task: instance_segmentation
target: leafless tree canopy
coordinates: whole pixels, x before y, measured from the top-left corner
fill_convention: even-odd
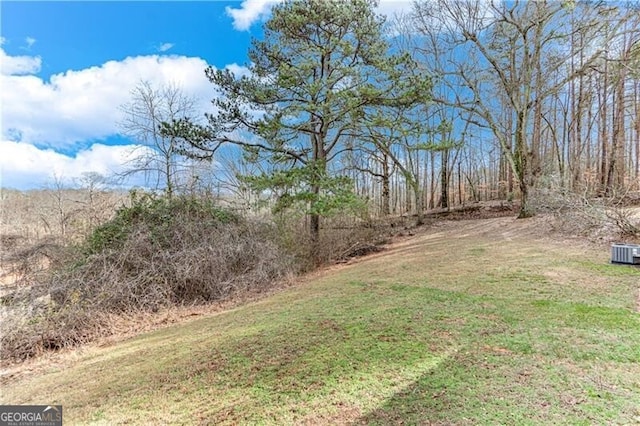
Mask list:
[[[154,86],[146,80],[138,84],[131,92],[131,101],[121,106],[123,117],[119,125],[121,132],[140,145],[125,175],[131,175],[140,174],[144,175],[147,186],[153,189],[163,189],[170,198],[178,190],[183,190],[189,185],[189,181],[194,175],[196,163],[190,161],[181,154],[181,147],[178,141],[173,137],[162,135],[160,131],[161,123],[196,116],[196,99],[188,95],[177,84],[169,84],[159,87]]]

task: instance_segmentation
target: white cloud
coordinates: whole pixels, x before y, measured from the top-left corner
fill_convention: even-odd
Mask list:
[[[0,158],[0,186],[21,189],[29,189],[40,188],[50,184],[54,176],[62,178],[65,182],[69,182],[87,172],[95,172],[108,176],[124,171],[127,164],[143,153],[143,148],[135,145],[119,146],[111,146],[100,144],[94,144],[88,149],[79,151],[73,156],[66,155],[50,149],[41,149],[31,144],[4,140],[0,142],[0,150],[3,154]]]
[[[169,83],[179,85],[187,95],[197,97],[196,110],[198,114],[211,110],[210,100],[215,96],[215,89],[203,73],[208,64],[201,58],[153,55],[127,58],[121,61],[109,61],[99,66],[52,75],[48,81],[34,75],[21,75],[28,67],[7,66],[7,73],[0,76],[0,103],[2,107],[0,149],[0,186],[20,188],[36,188],[50,181],[53,173],[70,178],[79,177],[83,172],[93,171],[107,175],[123,170],[124,164],[138,154],[132,152],[138,145],[110,146],[100,142],[118,133],[117,123],[121,118],[120,106],[130,100],[130,91],[143,79],[157,87]],[[0,59],[16,62],[16,57],[8,56],[0,47]],[[247,69],[232,63],[231,68],[240,75]],[[61,150],[67,153],[86,146],[73,155],[62,154]]]
[[[41,57],[25,56],[10,56],[6,54],[4,50],[0,48],[0,74],[5,75],[17,75],[34,74],[40,71],[41,67]],[[2,43],[3,45],[6,39],[2,39]]]
[[[26,48],[27,50],[31,48],[36,42],[37,41],[35,38],[31,37],[27,37],[26,36],[25,41],[27,45]]]
[[[6,38],[1,36],[0,37],[0,46],[5,44],[6,42]]]
[[[175,44],[173,43],[163,43],[157,47],[157,50],[160,52],[165,52],[169,50],[175,46]]]
[[[226,12],[233,20],[233,25],[236,30],[245,31],[249,29],[253,23],[268,16],[272,6],[283,1],[281,0],[243,0],[239,9],[228,7],[226,7]]]
[[[247,67],[239,65],[236,63],[231,63],[233,64],[228,64],[225,68],[232,72],[236,77],[250,76],[251,74],[250,70]]]
[[[80,70],[73,70],[53,75],[48,82],[37,76],[29,75],[0,75],[0,101],[4,107],[2,113],[2,135],[4,139],[28,141],[32,143],[54,147],[70,147],[79,142],[103,139],[118,132],[117,124],[121,117],[120,106],[130,100],[130,91],[143,79],[156,86],[171,83],[179,85],[187,95],[196,96],[199,102],[195,109],[200,113],[211,110],[210,101],[216,92],[203,73],[208,64],[201,58],[152,55],[127,58],[121,61],[109,61],[102,65]],[[0,54],[6,56],[1,48]],[[8,57],[13,60],[17,57]]]
[[[381,0],[376,10],[377,13],[386,16],[388,21],[394,18],[396,15],[400,15],[410,13],[412,9],[413,0]]]
[[[233,25],[236,30],[242,31],[246,31],[255,23],[268,17],[272,7],[284,0],[244,0],[238,9],[226,7],[226,12],[233,20]],[[377,13],[387,16],[390,20],[395,14],[411,12],[413,0],[381,0],[376,10]]]

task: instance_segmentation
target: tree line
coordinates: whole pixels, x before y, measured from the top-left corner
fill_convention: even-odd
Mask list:
[[[376,14],[374,0],[291,0],[276,5],[263,27],[263,37],[252,41],[247,74],[237,75],[228,69],[207,68],[206,75],[218,91],[211,110],[202,121],[188,111],[176,110],[153,119],[150,142],[159,158],[157,172],[165,177],[167,192],[176,191],[174,155],[195,161],[214,160],[219,168],[227,152],[225,186],[232,180],[237,191],[272,198],[275,211],[297,208],[306,214],[312,243],[319,239],[322,217],[337,211],[368,209],[371,214],[385,215],[411,213],[421,218],[423,210],[488,199],[519,200],[520,217],[528,217],[536,211],[530,195],[544,186],[609,198],[638,188],[640,181],[640,9],[633,2],[575,1],[418,0],[410,12],[387,20]],[[172,105],[191,105],[174,95]],[[139,95],[153,91],[145,86]]]

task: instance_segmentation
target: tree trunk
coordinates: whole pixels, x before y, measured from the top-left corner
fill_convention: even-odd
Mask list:
[[[520,198],[521,204],[520,211],[518,217],[519,219],[531,217],[533,216],[533,212],[529,204],[529,187],[525,181],[521,180],[520,183]]]
[[[458,172],[458,199],[459,205],[464,205],[463,194],[463,185],[462,178],[461,165],[459,161],[457,166]]]
[[[313,200],[310,205],[309,221],[310,251],[310,256],[316,266],[322,265],[322,260],[320,250],[320,215],[315,207],[320,195],[321,189],[319,183],[312,183]],[[314,181],[318,182],[326,169],[326,165],[323,161],[319,161],[314,164]],[[324,158],[324,152],[322,146],[317,146],[317,153],[316,158]]]
[[[608,123],[607,116],[607,99],[608,95],[607,91],[608,81],[608,61],[605,57],[603,78],[604,79],[602,92],[600,100],[600,112],[601,116],[600,125],[601,151],[600,177],[601,193],[605,194],[609,192],[609,183],[607,178],[608,150],[608,136],[607,127]]]
[[[520,112],[517,117],[516,126],[516,134],[514,172],[517,177],[520,190],[520,198],[521,202],[520,211],[518,218],[526,218],[534,215],[533,210],[529,204],[529,190],[533,185],[533,177],[530,168],[529,158],[530,154],[527,150],[527,146],[525,138],[526,115],[524,112]]]
[[[310,243],[311,257],[316,266],[319,266],[322,262],[320,254],[320,218],[319,214],[315,213],[310,213]],[[314,193],[318,194],[320,189],[316,186],[314,189]]]
[[[390,173],[388,160],[388,156],[383,153],[382,170],[382,183],[381,206],[381,212],[383,217],[386,217],[390,215]]]
[[[419,182],[416,182],[415,188],[416,210],[417,221],[416,224],[418,227],[424,223],[424,213],[423,198],[423,194],[420,188]]]
[[[448,168],[449,150],[443,150],[441,153],[441,186],[440,207],[445,209],[449,209],[449,188],[448,175],[449,177]]]
[[[434,151],[430,151],[430,176],[431,180],[430,183],[429,200],[428,207],[431,209],[435,208],[435,155]]]
[[[635,176],[637,180],[640,179],[640,98],[639,94],[640,92],[638,89],[640,86],[640,80],[637,80],[634,86],[634,95],[635,103],[634,101],[635,119]]]
[[[313,148],[313,161],[312,182],[311,186],[313,195],[313,200],[310,206],[310,243],[311,257],[317,267],[322,263],[320,249],[320,215],[315,207],[321,193],[320,180],[325,176],[327,167],[326,160],[326,154],[324,140],[326,133],[325,125],[318,121],[314,126],[317,130],[316,134],[311,135],[311,140]]]
[[[607,172],[607,185],[605,193],[608,196],[613,194],[620,187],[621,181],[619,169],[624,167],[624,162],[620,160],[624,152],[623,142],[624,144],[624,124],[623,120],[624,116],[624,106],[623,85],[616,88],[615,98],[616,100],[613,106],[614,115],[613,119],[614,125],[609,164]],[[622,80],[621,76],[618,77]]]
[[[624,159],[625,151],[625,125],[624,121],[625,109],[625,87],[627,68],[627,59],[630,47],[627,47],[627,39],[625,35],[623,39],[624,52],[621,59],[622,63],[617,70],[617,80],[615,88],[613,109],[614,113],[613,126],[612,147],[608,172],[608,196],[614,190],[620,189],[624,185],[625,163]]]

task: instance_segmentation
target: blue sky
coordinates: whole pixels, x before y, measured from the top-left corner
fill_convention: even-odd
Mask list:
[[[21,189],[40,188],[51,182],[54,174],[70,180],[90,171],[108,175],[122,170],[124,164],[135,156],[135,143],[118,134],[119,106],[130,100],[130,91],[143,79],[157,86],[168,83],[178,84],[188,94],[198,98],[198,109],[205,113],[215,92],[203,73],[207,65],[241,71],[247,60],[247,52],[252,37],[261,38],[261,23],[278,0],[247,0],[241,1],[130,2],[122,1],[101,2],[81,1],[54,2],[0,1],[0,103],[1,109],[0,168],[0,186]],[[388,0],[381,3],[379,12],[387,15],[410,8],[410,0]]]
[[[228,7],[240,7],[239,2],[73,2],[18,2],[2,2],[2,35],[7,41],[3,46],[7,53],[17,55],[24,54],[41,55],[45,60],[39,75],[47,79],[53,74],[73,69],[77,70],[100,65],[109,60],[122,60],[128,56],[147,55],[162,53],[192,57],[201,57],[211,64],[220,67],[233,62],[244,62],[251,35],[259,32],[261,26],[257,25],[247,31],[235,31],[233,25],[233,19],[224,11]],[[26,41],[28,37],[36,40],[29,49]]]

